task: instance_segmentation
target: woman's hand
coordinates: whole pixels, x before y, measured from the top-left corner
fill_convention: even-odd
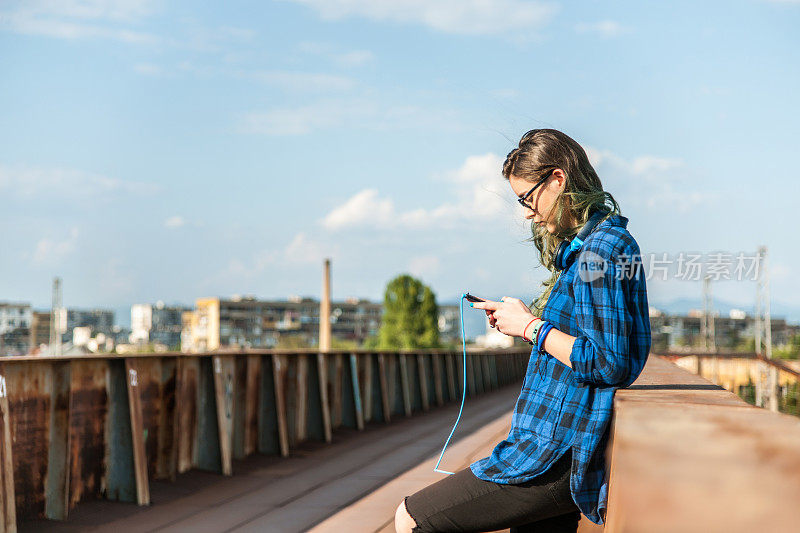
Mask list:
[[[490,325],[502,333],[511,336],[523,337],[523,331],[530,322],[535,318],[528,308],[520,299],[508,297],[503,297],[500,302],[491,301],[477,302],[473,303],[473,308],[485,310],[489,319]]]

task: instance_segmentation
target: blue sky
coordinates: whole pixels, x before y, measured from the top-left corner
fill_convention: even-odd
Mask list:
[[[0,216],[3,227],[0,300],[22,300],[47,308],[52,276],[63,276],[65,305],[124,308],[134,302],[161,301],[190,303],[200,296],[243,294],[281,298],[293,294],[319,296],[322,257],[333,257],[333,296],[379,298],[388,279],[407,270],[431,284],[441,300],[452,300],[465,291],[492,297],[509,295],[531,300],[544,277],[510,191],[499,172],[504,157],[528,128],[553,127],[568,133],[587,149],[605,187],[617,198],[643,253],[753,252],[760,243],[769,246],[773,303],[799,308],[797,225],[790,216],[796,209],[800,71],[800,2],[531,2],[519,0],[296,0],[207,4],[153,0],[0,2]],[[700,282],[649,280],[651,304],[700,295]],[[714,296],[748,308],[754,299],[754,282],[720,281]]]

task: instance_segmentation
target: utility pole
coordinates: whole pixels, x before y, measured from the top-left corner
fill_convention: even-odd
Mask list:
[[[52,298],[50,320],[50,337],[49,344],[52,355],[58,356],[62,355],[62,344],[61,333],[63,328],[62,319],[62,280],[58,277],[54,277],[52,287]]]
[[[331,348],[331,260],[327,257],[324,262],[323,287],[320,303],[319,353],[317,353],[317,362],[322,405],[327,405],[327,375],[328,377],[326,354]],[[327,409],[323,409],[322,413],[325,442],[331,442],[332,438],[331,429],[331,414]],[[353,381],[357,380],[357,375],[355,355],[351,355],[351,362],[353,373]],[[358,396],[355,401],[359,402]]]
[[[320,311],[319,348],[321,352],[328,352],[331,348],[331,302],[330,298],[331,294],[331,262],[329,258],[324,260],[323,286],[322,297],[320,303]]]
[[[756,281],[755,349],[757,354],[762,355],[768,359],[772,358],[770,299],[770,285],[766,246],[758,247],[757,263],[758,273]],[[776,368],[762,361],[757,361],[758,379],[756,385],[756,405],[760,407],[766,407],[773,411],[778,411],[778,399],[777,395],[778,379],[778,372]]]
[[[705,348],[707,352],[716,352],[715,326],[713,304],[713,300],[710,276],[705,276],[703,283],[704,315],[703,316],[703,332]]]

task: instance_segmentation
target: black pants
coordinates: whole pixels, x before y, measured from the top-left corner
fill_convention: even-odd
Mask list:
[[[548,471],[525,483],[513,485],[504,485],[479,479],[467,468],[445,478],[405,498],[407,511],[417,524],[413,531],[417,533],[440,532],[479,532],[510,528],[512,533],[576,532],[581,514],[571,496],[570,489],[571,449],[547,470]]]

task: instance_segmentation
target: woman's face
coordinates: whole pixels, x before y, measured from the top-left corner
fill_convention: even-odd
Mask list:
[[[557,197],[564,189],[566,177],[561,169],[556,169],[545,182],[541,185],[524,201],[529,207],[524,207],[524,218],[533,220],[538,225],[545,225],[549,233],[554,233],[556,229],[553,219],[555,213],[553,208]],[[509,178],[510,186],[518,198],[522,198],[535,184],[512,174]]]

